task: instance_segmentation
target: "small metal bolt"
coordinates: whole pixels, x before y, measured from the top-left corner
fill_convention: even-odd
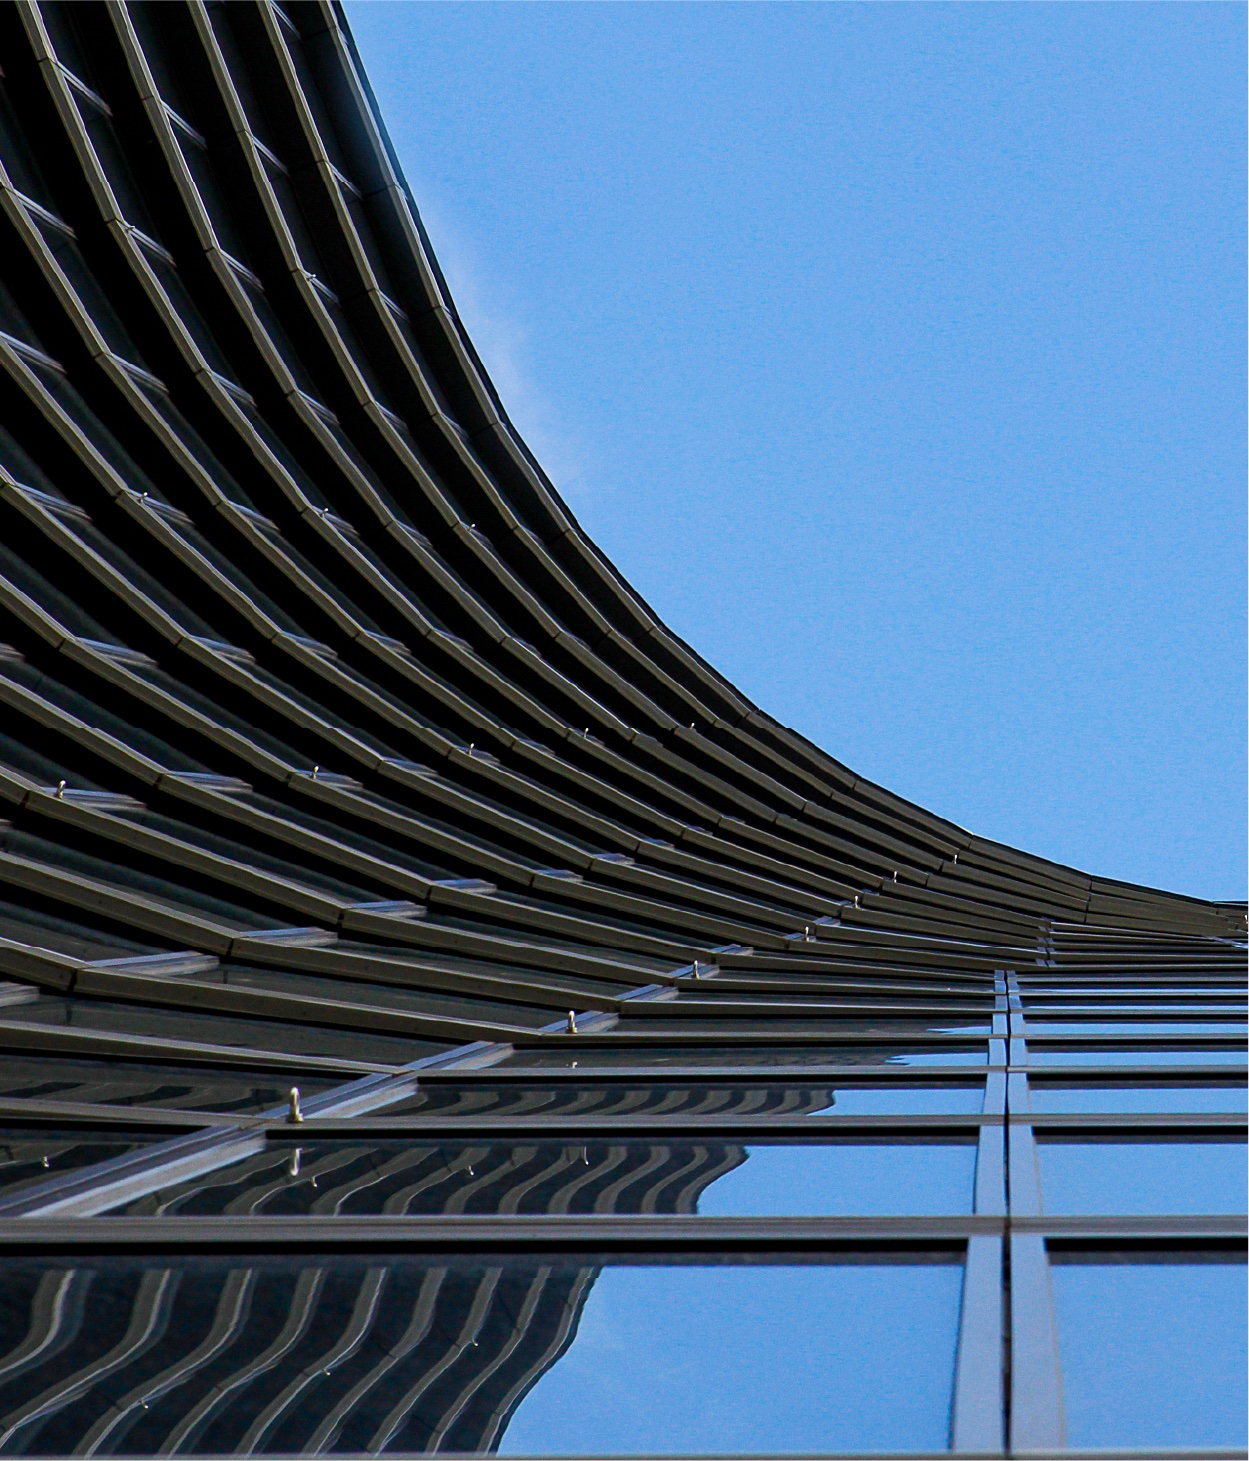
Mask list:
[[[311,779],[317,779],[321,768],[319,764],[312,767]]]
[[[57,799],[62,799],[67,786],[66,780],[59,781],[55,795]]]
[[[693,964],[692,976],[695,980],[700,978],[700,962],[696,959]]]
[[[291,1087],[289,1091],[287,1123],[302,1123],[304,1119],[301,1106],[299,1087]]]
[[[567,1033],[572,1034],[577,1034],[576,1011],[569,1010],[567,1017]]]

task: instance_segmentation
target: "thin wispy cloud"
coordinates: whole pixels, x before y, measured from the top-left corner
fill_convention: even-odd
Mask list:
[[[591,489],[592,454],[585,440],[563,419],[560,408],[540,382],[530,347],[533,333],[484,281],[500,276],[498,265],[482,263],[472,242],[454,220],[437,207],[422,206],[422,216],[453,297],[454,304],[502,400],[508,416],[559,491],[573,505],[585,501]]]

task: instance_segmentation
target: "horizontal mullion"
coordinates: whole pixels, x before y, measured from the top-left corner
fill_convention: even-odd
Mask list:
[[[1009,1227],[1013,1232],[1040,1234],[1063,1241],[1146,1242],[1182,1246],[1186,1240],[1226,1239],[1234,1243],[1243,1243],[1249,1230],[1249,1223],[1241,1216],[1192,1214],[1171,1216],[1105,1216],[1059,1217],[1042,1215],[1010,1218]]]
[[[567,1115],[533,1116],[387,1116],[374,1113],[361,1117],[307,1119],[298,1128],[298,1138],[340,1139],[459,1137],[570,1139],[661,1140],[688,1138],[727,1140],[784,1138],[788,1145],[850,1135],[877,1138],[919,1136],[937,1142],[942,1135],[962,1141],[971,1141],[982,1126],[1002,1126],[1002,1116],[917,1115],[913,1116],[815,1116],[792,1119],[767,1117],[715,1116],[578,1115],[570,1111]],[[291,1127],[272,1127],[268,1133],[275,1139],[293,1137]]]
[[[957,1251],[973,1233],[1002,1234],[1006,1225],[1001,1217],[781,1218],[737,1218],[668,1216],[466,1216],[457,1218],[417,1216],[281,1217],[231,1215],[220,1217],[109,1217],[82,1219],[31,1216],[0,1221],[0,1250],[34,1251],[46,1256],[65,1251],[139,1250],[153,1256],[178,1250],[315,1251],[319,1249],[463,1251],[655,1251],[851,1251],[860,1245],[907,1248],[930,1244]]]

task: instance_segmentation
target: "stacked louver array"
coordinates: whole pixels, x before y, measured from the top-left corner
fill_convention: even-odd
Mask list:
[[[1047,1262],[1113,1239],[1122,1262],[1166,1240],[1222,1266],[1236,1225],[1220,1206],[1058,1208],[1042,1194],[1049,1163],[1088,1143],[1222,1157],[1244,1130],[1226,1097],[1243,1057],[1244,909],[1100,880],[983,840],[868,783],[756,709],[665,628],[583,535],[512,428],[455,314],[337,9],[327,3],[0,4],[0,1064],[8,1157],[0,1172],[0,1232],[12,1269],[0,1303],[0,1453],[489,1450],[570,1345],[595,1278],[643,1249],[675,1261],[921,1264],[962,1267],[940,1444],[999,1450],[1009,1412],[1016,1446],[1063,1443]],[[771,1163],[781,1187],[708,1212],[710,1197]],[[854,1196],[866,1150],[897,1172],[900,1196]],[[917,1154],[968,1182],[962,1197],[909,1175]],[[857,1448],[830,1420],[821,1451]],[[781,1191],[806,1161],[803,1206]]]

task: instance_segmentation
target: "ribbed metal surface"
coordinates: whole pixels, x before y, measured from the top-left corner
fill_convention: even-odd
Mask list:
[[[1242,1053],[1245,909],[1108,881],[984,840],[871,784],[754,706],[666,628],[587,539],[511,426],[454,309],[336,6],[316,2],[16,3],[0,6],[0,1053],[0,1104],[13,1126],[0,1217],[89,1218],[93,1234],[170,1232],[189,1213],[264,1219],[294,1160],[327,1179],[297,1212],[405,1214],[692,1214],[699,1191],[743,1160],[740,1135],[685,1134],[677,1144],[570,1146],[559,1123],[802,1118],[834,1109],[834,1091],[857,1078],[885,1113],[927,1110],[886,1101],[886,1079],[983,1085],[975,1222],[950,1238],[972,1265],[952,1426],[954,1444],[993,1451],[1004,1434],[1001,1243],[1012,1215],[1039,1224],[1028,1076],[1208,1082]],[[114,1454],[492,1449],[520,1397],[568,1346],[595,1270],[592,1258],[532,1264],[156,1257],[13,1260],[0,1297],[0,1453]],[[521,1167],[482,1137],[486,1175],[447,1181],[418,1140],[385,1168],[314,1133],[307,1154],[264,1137],[287,1111],[319,1119],[549,1120]],[[1061,1445],[1060,1390],[1021,1357],[1013,1372],[1023,1449]],[[1016,1325],[1046,1286],[1040,1237],[1017,1237]],[[743,1228],[735,1241],[767,1249],[773,1230]],[[194,1242],[224,1242],[212,1216]],[[124,1227],[158,1213],[170,1227]]]
[[[511,429],[459,323],[372,108],[341,21],[331,6],[153,4],[4,7],[3,278],[0,613],[5,623],[0,790],[13,821],[0,854],[0,968],[49,992],[0,1019],[8,1047],[118,1054],[120,1035],[139,1034],[147,1050],[241,1044],[347,1070],[395,1065],[474,1038],[532,1041],[572,1009],[619,1015],[618,1030],[675,1040],[691,1031],[853,1018],[873,976],[932,979],[930,1005],[972,1005],[1002,965],[1032,965],[1059,942],[1083,960],[1224,968],[1237,910],[1092,878],[980,840],[869,784],[757,710],[665,629],[588,542]],[[774,973],[771,1009],[754,988],[739,1010],[693,987],[694,959],[701,975]],[[676,982],[679,1004],[622,1001],[633,989]],[[785,990],[794,974],[810,980],[801,1002]]]

